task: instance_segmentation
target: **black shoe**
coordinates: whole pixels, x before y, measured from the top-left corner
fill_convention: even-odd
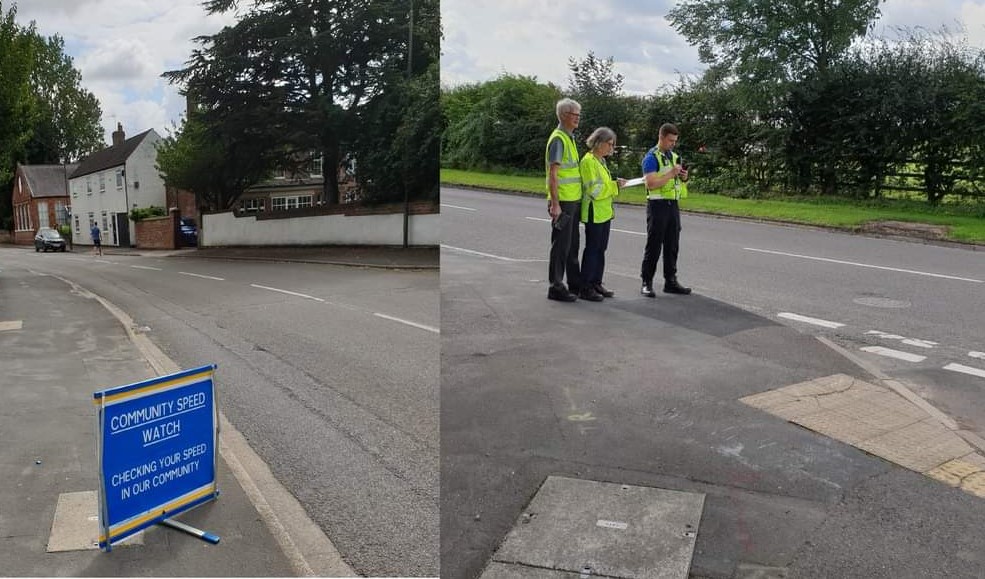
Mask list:
[[[676,278],[673,278],[666,280],[665,285],[663,291],[667,293],[684,295],[688,295],[692,292],[691,288],[681,286],[678,282]]]
[[[614,292],[606,288],[600,283],[594,285],[595,291],[600,294],[605,298],[610,298],[614,296]]]
[[[551,287],[548,292],[548,299],[565,302],[573,302],[577,300],[576,296],[568,291],[563,285],[559,287]]]
[[[648,283],[644,282],[642,286],[640,291],[641,295],[652,298],[657,297],[652,287],[652,283]]]
[[[597,302],[603,301],[603,296],[599,293],[591,286],[585,286],[580,293],[578,297],[584,300],[590,301]]]

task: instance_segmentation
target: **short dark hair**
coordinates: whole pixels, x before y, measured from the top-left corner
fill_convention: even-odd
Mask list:
[[[666,123],[660,126],[659,135],[661,138],[670,135],[679,135],[679,131],[676,125],[670,123]]]

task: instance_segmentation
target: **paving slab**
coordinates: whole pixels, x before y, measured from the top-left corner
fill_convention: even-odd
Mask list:
[[[985,460],[960,436],[915,404],[890,390],[843,374],[838,374],[808,381],[741,398],[742,402],[863,450],[887,460],[978,496],[985,496]]]
[[[69,551],[98,550],[98,537],[100,533],[98,521],[98,497],[96,491],[79,491],[59,494],[50,535],[46,548],[48,553]],[[144,541],[144,533],[140,532],[129,537],[114,546],[142,545]]]
[[[520,565],[492,562],[481,575],[481,579],[585,579],[588,575],[583,574],[532,567],[527,567]]]
[[[688,576],[704,502],[704,494],[549,476],[492,559],[497,562],[584,575],[600,575],[617,578],[684,578]]]

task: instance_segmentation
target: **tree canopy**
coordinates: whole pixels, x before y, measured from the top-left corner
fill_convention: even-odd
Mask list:
[[[434,0],[416,0],[417,17],[413,55],[409,53],[411,0],[255,0],[251,2],[215,0],[204,3],[210,14],[242,7],[244,13],[238,22],[214,35],[196,38],[199,45],[183,69],[164,73],[170,81],[181,85],[200,113],[196,121],[205,139],[255,155],[252,164],[267,171],[304,165],[314,156],[322,156],[325,169],[324,202],[333,203],[338,197],[336,170],[343,155],[368,134],[394,137],[398,130],[390,114],[390,124],[379,124],[369,111],[395,107],[405,112],[415,103],[409,96],[397,104],[392,93],[414,89],[407,77],[409,57],[411,78],[430,78],[437,85],[436,75],[427,76],[437,57],[437,8]],[[243,171],[232,180],[248,186],[257,173],[231,160],[228,175]],[[427,188],[422,179],[413,179],[415,186]],[[437,123],[423,131],[439,132]],[[416,188],[411,197],[423,194]],[[226,195],[226,203],[236,201]],[[419,166],[410,164],[413,173]],[[385,106],[379,101],[390,98]]]
[[[10,183],[16,164],[53,164],[73,162],[104,146],[100,106],[94,95],[83,87],[81,75],[65,52],[63,39],[59,36],[43,37],[32,23],[23,27],[15,21],[16,5],[5,11],[0,0],[0,190],[0,219],[9,220],[11,213],[10,201],[11,191]]]

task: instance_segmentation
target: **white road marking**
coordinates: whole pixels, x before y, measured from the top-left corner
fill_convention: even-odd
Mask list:
[[[462,210],[469,211],[477,211],[477,209],[453,205],[449,204],[441,203],[440,205],[441,207],[445,207]]]
[[[926,359],[925,356],[913,354],[906,352],[891,349],[879,346],[869,346],[860,348],[863,351],[883,356],[910,362],[920,362]]]
[[[985,370],[954,363],[944,366],[944,370],[959,372],[979,377],[985,378]]]
[[[206,275],[180,271],[177,273],[184,275],[207,279],[215,280],[220,281],[224,281],[224,278]]]
[[[985,359],[985,352],[972,351],[968,353],[969,356],[974,358]]]
[[[811,324],[833,329],[843,327],[845,324],[800,315],[793,313],[782,312],[777,314],[778,317]]]
[[[641,236],[645,236],[646,234],[645,232],[641,232],[612,228],[611,231],[629,234]]]
[[[324,302],[324,299],[300,293],[290,291],[257,284],[249,284],[253,287],[281,293],[312,300],[320,302]]]
[[[936,342],[928,340],[909,338],[876,330],[866,331],[866,335],[874,335],[886,339],[899,340],[905,344],[930,349],[939,344]]]
[[[511,262],[546,262],[549,260],[543,259],[524,259],[512,258],[490,254],[462,248],[441,244],[440,247],[442,248],[485,257]]]
[[[985,283],[985,281],[977,279],[954,276],[883,266],[826,258],[802,255],[777,251],[745,247],[745,250],[756,252],[786,256],[818,261],[876,269],[890,271],[947,279],[977,283]]]
[[[22,329],[23,322],[19,320],[17,321],[0,321],[0,331],[11,331],[18,330]]]
[[[436,333],[440,333],[440,329],[429,326],[394,317],[379,313],[374,312],[374,316],[394,321],[431,332]]]
[[[153,267],[149,266],[131,265],[130,267],[132,268],[157,271],[162,271],[162,269],[160,268]]]

